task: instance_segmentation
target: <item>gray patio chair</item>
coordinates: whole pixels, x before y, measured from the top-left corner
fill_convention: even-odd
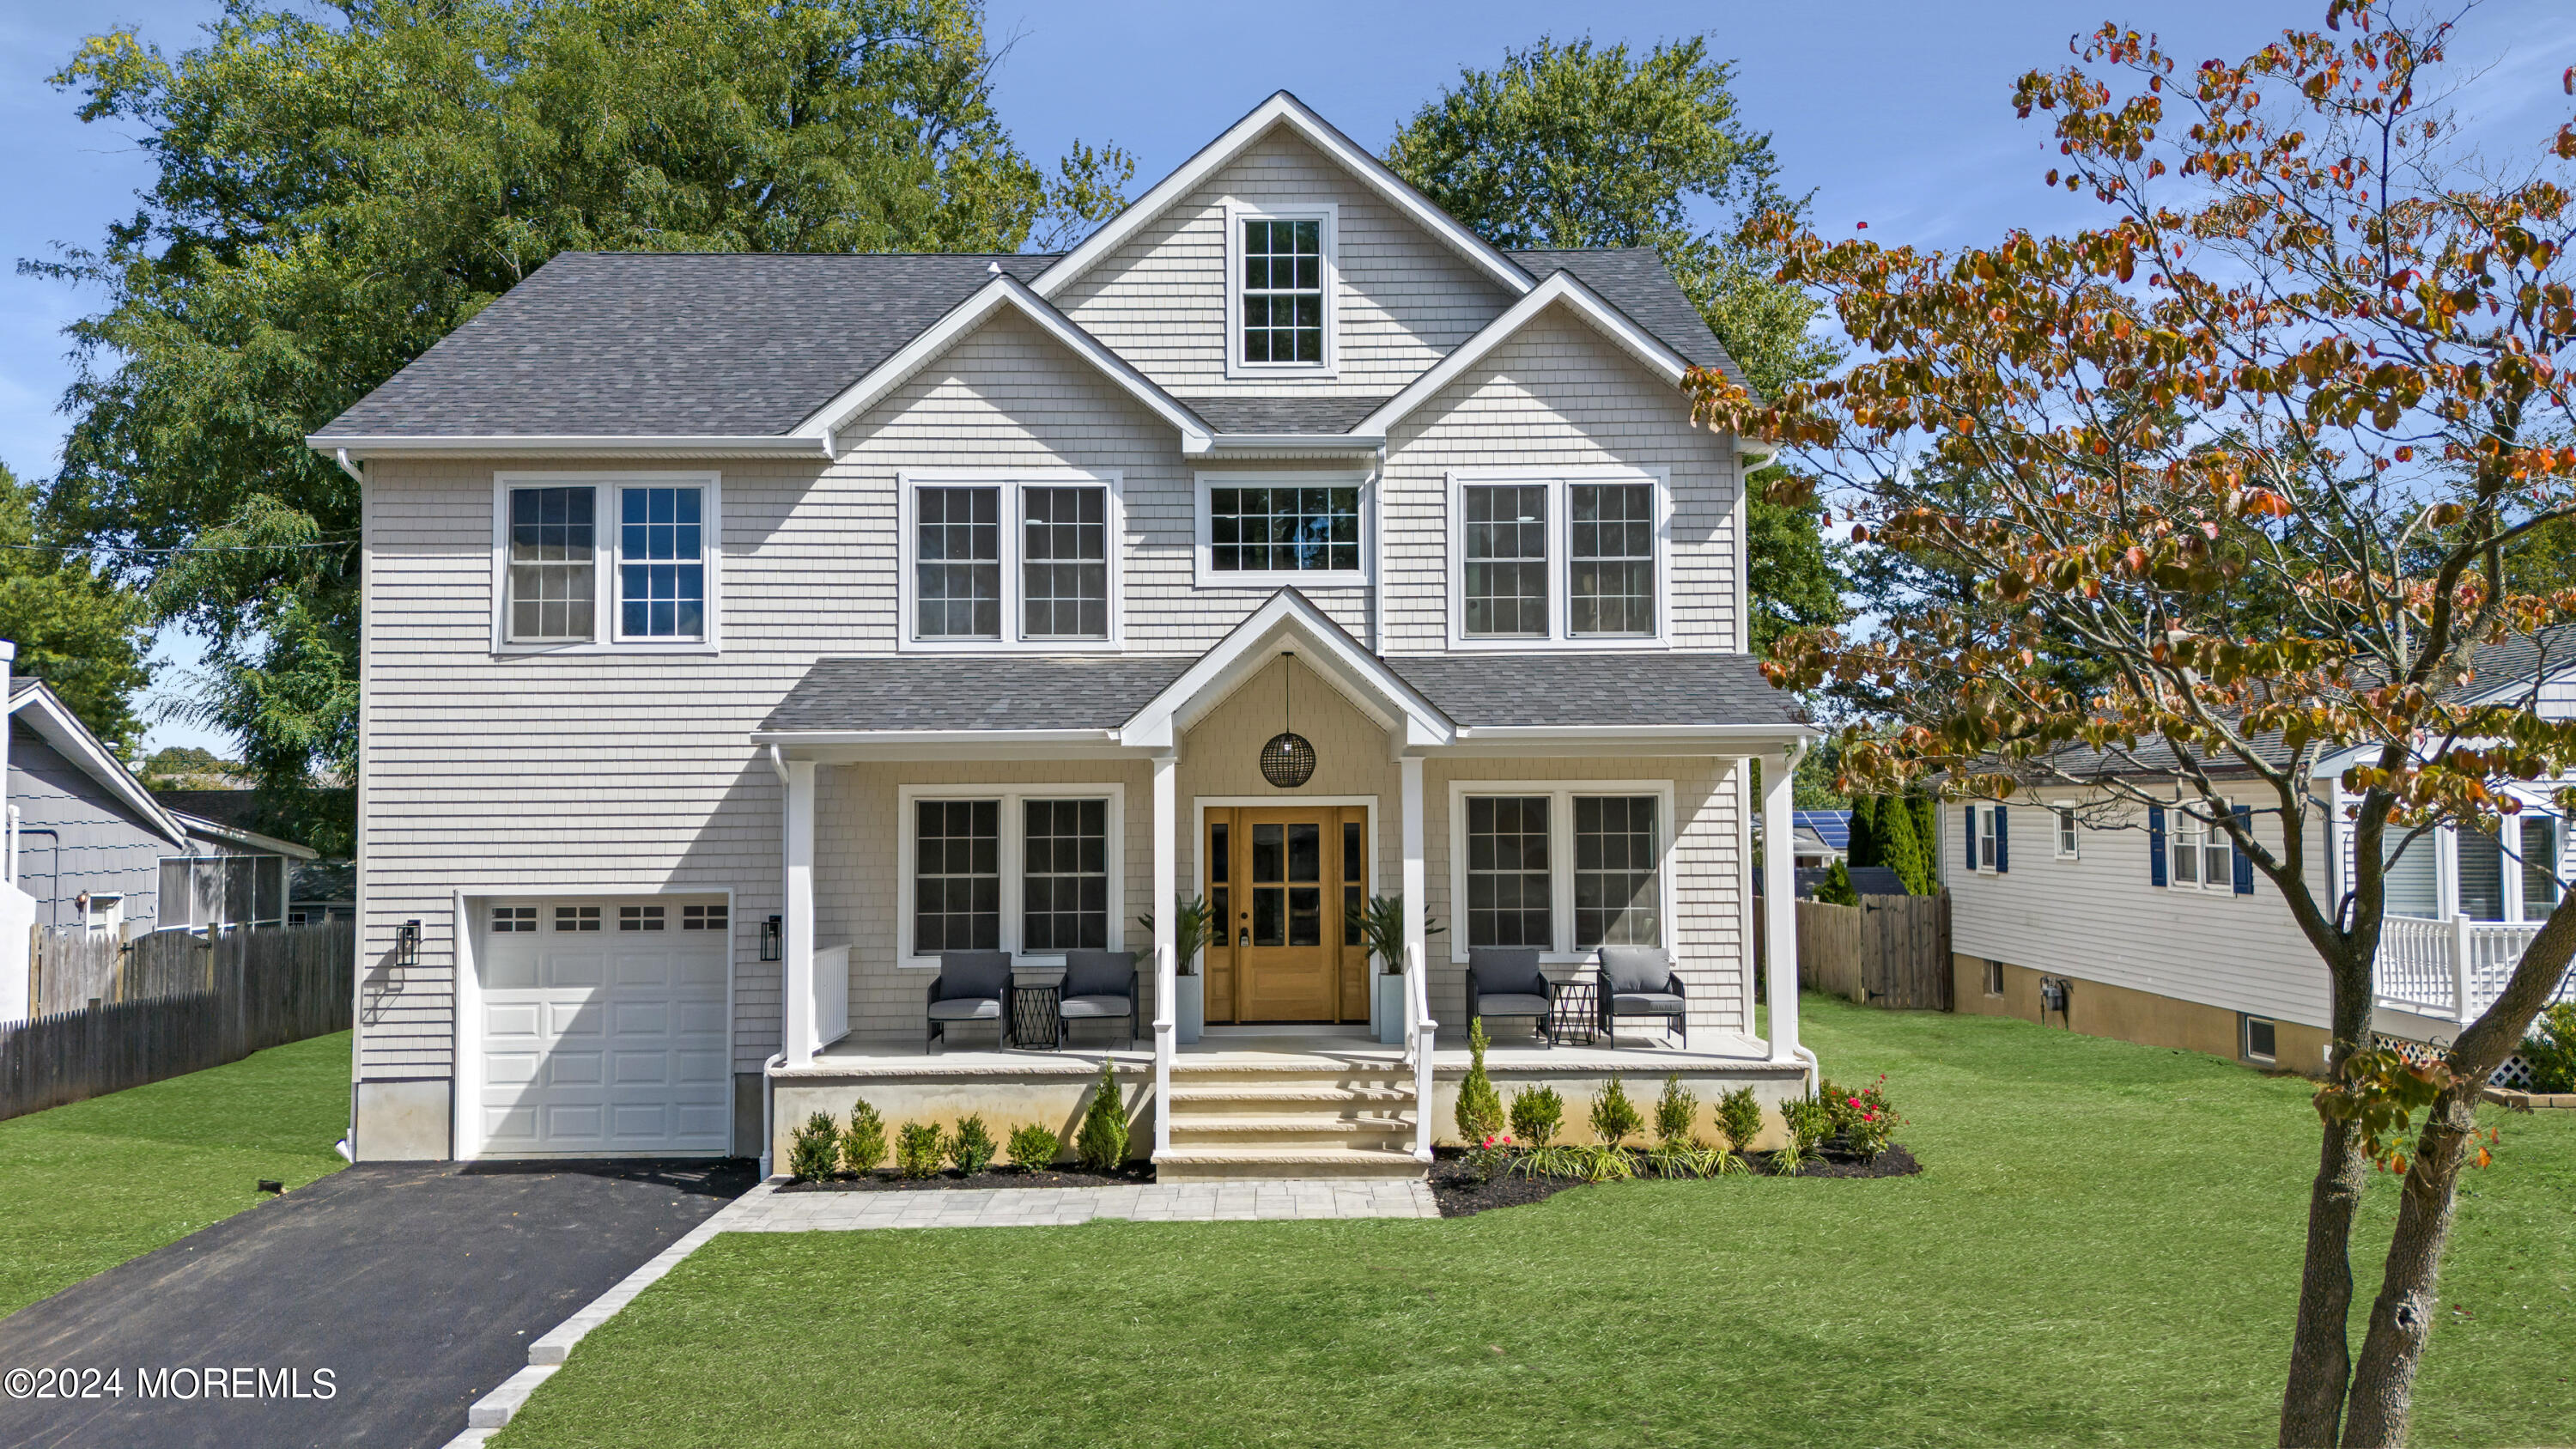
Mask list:
[[[1528,1018],[1534,1022],[1533,1031],[1554,1046],[1553,1018],[1557,988],[1540,970],[1540,949],[1524,947],[1470,947],[1468,967],[1469,1017]]]
[[[1126,1017],[1128,1046],[1133,1047],[1138,1031],[1140,993],[1135,951],[1069,950],[1065,954],[1066,971],[1058,1002],[1060,1038],[1069,1041],[1072,1023],[1078,1020],[1111,1020]]]
[[[997,1027],[998,1041],[1007,1041],[1010,1034],[1008,999],[1012,984],[1011,953],[999,951],[942,951],[939,972],[928,985],[926,1041],[944,1041],[947,1026],[961,1022],[991,1022]]]
[[[1598,952],[1600,984],[1598,993],[1599,1025],[1604,1032],[1611,1032],[1620,1018],[1664,1019],[1667,1035],[1680,1029],[1686,1018],[1685,986],[1663,951],[1654,947],[1604,946]]]

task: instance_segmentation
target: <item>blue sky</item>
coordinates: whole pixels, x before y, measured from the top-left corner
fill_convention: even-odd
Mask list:
[[[1988,239],[2010,226],[2073,227],[2093,220],[2092,207],[2039,185],[2053,154],[2043,123],[2016,121],[2007,100],[2015,75],[2065,62],[2067,38],[2112,17],[2160,33],[2185,64],[2213,55],[2239,58],[2287,26],[2317,23],[2324,0],[2160,0],[2147,4],[2022,0],[1985,4],[1843,0],[1803,5],[1415,0],[1270,6],[1130,0],[991,0],[990,30],[1013,45],[998,75],[998,104],[1025,152],[1050,159],[1074,139],[1119,142],[1140,157],[1140,190],[1277,87],[1289,88],[1373,150],[1463,66],[1484,67],[1543,34],[1639,44],[1699,32],[1739,65],[1736,90],[1746,122],[1772,133],[1789,188],[1815,191],[1818,223],[1833,230],[1866,220],[1877,237],[1943,247]],[[186,49],[218,7],[209,0],[108,0],[92,6],[13,1],[0,9],[0,151],[0,258],[43,256],[53,243],[92,244],[147,177],[127,137],[73,119],[71,98],[42,83],[88,33],[128,23],[167,51]],[[2500,149],[2528,147],[2565,114],[2557,74],[2576,59],[2576,7],[2559,0],[2491,0],[2470,11],[2454,57],[2485,69],[2463,100],[2477,131]],[[94,301],[52,282],[0,274],[0,460],[25,479],[52,472],[64,424],[55,406],[70,374],[59,329]],[[172,639],[161,689],[181,689],[195,650]],[[217,743],[189,725],[156,725],[151,743]]]

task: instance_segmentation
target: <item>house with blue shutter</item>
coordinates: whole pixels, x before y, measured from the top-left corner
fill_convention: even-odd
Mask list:
[[[1768,1023],[1756,1017],[1752,823],[1761,814],[1773,879],[1789,876],[1791,763],[1817,732],[1748,653],[1744,475],[1764,450],[1694,424],[1682,375],[1735,366],[1654,252],[1497,250],[1284,91],[1259,106],[1069,253],[978,256],[563,254],[308,439],[362,483],[366,603],[358,805],[361,960],[354,1150],[359,1159],[773,1153],[793,1123],[867,1099],[890,1120],[1072,1123],[1108,1062],[1163,1176],[1417,1176],[1448,1124],[1471,1018],[1494,1028],[1497,1080],[1553,1081],[1578,1098],[1618,1070],[1779,1097],[1806,1090],[1815,1063],[1797,1042],[1794,949],[1772,961]],[[1784,892],[1769,937],[1794,942]],[[1371,914],[1401,925],[1371,947]]]

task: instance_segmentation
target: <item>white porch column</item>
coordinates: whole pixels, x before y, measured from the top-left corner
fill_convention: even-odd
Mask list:
[[[1769,1061],[1783,1064],[1801,1061],[1798,1034],[1798,972],[1795,927],[1795,879],[1792,807],[1795,763],[1801,750],[1762,758],[1763,861],[1766,987],[1769,1009]]]
[[[784,761],[786,775],[783,820],[782,1020],[786,1066],[804,1067],[812,1062],[815,1032],[813,989],[814,915],[813,882],[816,764],[811,761]]]
[[[1177,972],[1175,900],[1177,893],[1177,753],[1166,753],[1153,757],[1152,893],[1151,900],[1154,925],[1155,1014],[1153,1021],[1155,1052],[1154,1093],[1154,1150],[1158,1157],[1170,1149],[1170,1086],[1176,1048],[1177,1008]]]

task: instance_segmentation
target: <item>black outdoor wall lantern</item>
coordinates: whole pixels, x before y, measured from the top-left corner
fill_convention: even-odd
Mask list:
[[[421,930],[421,920],[413,919],[396,926],[394,942],[394,964],[401,967],[410,967],[417,964]]]
[[[1283,731],[1266,742],[1259,756],[1260,770],[1266,780],[1276,788],[1291,789],[1306,784],[1316,768],[1316,752],[1308,740],[1285,727],[1290,721],[1290,677],[1293,673],[1293,653],[1283,653]]]
[[[767,917],[763,924],[760,939],[759,959],[764,962],[775,962],[782,959],[782,916],[773,914]]]

